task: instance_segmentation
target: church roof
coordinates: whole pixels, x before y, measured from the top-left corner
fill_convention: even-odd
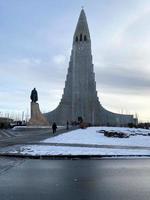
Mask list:
[[[77,24],[74,35],[74,39],[77,35],[78,36],[81,34],[85,34],[90,40],[90,36],[87,20],[86,15],[84,10],[82,7],[82,10],[81,10],[79,18]]]

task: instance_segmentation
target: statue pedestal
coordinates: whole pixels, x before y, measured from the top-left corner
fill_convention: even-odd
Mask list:
[[[39,105],[38,103],[32,102],[31,103],[31,119],[29,121],[29,126],[49,126],[49,122],[47,120],[43,115],[40,110]]]

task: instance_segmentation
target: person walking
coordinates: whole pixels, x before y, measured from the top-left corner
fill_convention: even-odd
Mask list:
[[[55,122],[52,124],[53,135],[55,133],[56,133],[57,126]]]
[[[69,130],[69,122],[67,120],[66,126],[66,130]]]

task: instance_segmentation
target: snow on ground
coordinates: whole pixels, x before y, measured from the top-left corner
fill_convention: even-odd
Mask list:
[[[150,150],[135,150],[117,149],[98,148],[76,147],[69,147],[53,146],[27,145],[28,146],[23,146],[19,148],[17,146],[16,150],[14,147],[14,150],[7,151],[7,153],[17,154],[19,153],[23,155],[34,155],[32,156],[38,155],[42,156],[43,155],[81,155],[103,155],[108,156],[106,155],[112,156],[123,155],[121,156],[128,155],[135,155],[133,156],[139,155],[143,155],[147,156],[150,155]]]
[[[122,128],[116,127],[91,127],[86,129],[80,129],[72,131],[41,141],[39,144],[18,146],[11,147],[0,149],[0,153],[9,153],[27,155],[64,155],[103,155],[107,156],[107,155],[111,156],[124,155],[132,155],[134,156],[139,155],[143,155],[150,156],[150,150],[140,149],[134,146],[150,147],[150,136],[148,136],[150,132],[149,130],[141,129]],[[127,133],[131,137],[127,138],[112,138],[104,136],[103,130],[108,131],[114,131]],[[84,147],[75,146],[72,144],[79,144],[82,146],[82,144],[90,145],[115,145],[114,148],[109,146],[109,148],[102,146],[102,148],[88,147],[90,146]],[[68,146],[64,146],[58,143],[71,144],[72,145]],[[125,149],[124,145],[129,147]],[[147,136],[144,136],[138,134],[143,134]],[[57,143],[52,145],[49,143]],[[122,146],[122,148],[118,147]]]
[[[150,136],[146,136],[136,135],[137,134],[143,134],[148,135],[149,132],[150,134],[150,130],[144,129],[127,128],[115,127],[89,127],[91,128],[84,129],[80,129],[65,133],[58,136],[47,139],[40,142],[49,143],[68,143],[75,144],[73,143],[80,144],[91,144],[106,145],[110,145],[129,146],[141,146],[150,147]],[[136,136],[131,136],[128,138],[112,138],[104,136],[104,133],[100,133],[97,131],[104,131],[102,130],[111,131],[117,131],[126,133],[130,135],[130,134],[134,134]]]

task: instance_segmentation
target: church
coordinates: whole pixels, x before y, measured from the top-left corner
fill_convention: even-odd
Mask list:
[[[94,71],[94,67],[92,59],[91,46],[91,39],[89,30],[87,20],[84,9],[82,9],[79,17],[73,38],[73,42],[72,47],[68,71],[66,78],[65,85],[62,97],[58,106],[55,110],[44,114],[51,125],[55,121],[59,125],[64,125],[68,121],[70,122],[77,121],[82,118],[84,122],[92,125],[111,126],[126,126],[130,123],[134,123],[134,119],[133,115],[127,115],[114,113],[107,110],[102,106],[99,100],[96,89],[96,84]]]

